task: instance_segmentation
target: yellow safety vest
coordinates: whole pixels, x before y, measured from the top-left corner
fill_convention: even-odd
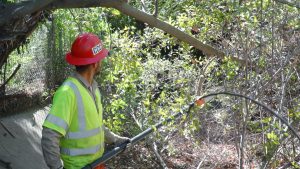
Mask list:
[[[101,157],[104,151],[104,131],[102,117],[102,107],[99,89],[97,88],[95,92],[95,101],[86,88],[75,78],[69,77],[57,91],[54,96],[52,107],[44,122],[43,126],[54,130],[64,135],[60,141],[60,149],[61,157],[64,163],[64,167],[68,169],[76,169],[81,168]]]

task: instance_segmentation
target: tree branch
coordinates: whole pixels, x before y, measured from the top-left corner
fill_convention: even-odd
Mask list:
[[[151,145],[150,146],[156,157],[157,158],[160,165],[163,169],[168,169],[168,168],[166,164],[161,156],[158,151],[157,148],[156,142],[150,137],[151,138],[147,141],[146,142],[147,145]],[[142,131],[144,130],[140,122],[139,122],[134,114],[134,110],[132,110],[130,114],[133,119],[140,129]],[[151,143],[152,141],[152,145]]]
[[[288,5],[294,7],[298,8],[299,10],[300,8],[300,1],[293,2],[290,0],[274,0],[277,2]]]
[[[11,75],[0,87],[0,89],[4,87],[16,74],[20,68],[21,66],[21,64],[18,64],[18,65]]]
[[[191,36],[186,33],[181,31],[173,26],[158,19],[151,15],[145,13],[136,9],[125,3],[120,4],[122,5],[115,6],[116,9],[129,16],[131,16],[135,18],[152,26],[162,30],[177,38],[182,41],[187,43],[204,52],[206,55],[211,56],[217,56],[220,58],[224,58],[225,54],[222,52],[208,45],[204,44],[195,38]],[[236,58],[232,58],[235,60],[239,62],[243,62],[245,61]]]
[[[153,16],[157,18],[158,12],[158,0],[155,0],[155,10]]]
[[[74,8],[95,7],[99,6],[104,7],[111,7],[117,9],[123,13],[145,23],[162,30],[177,38],[182,41],[187,43],[192,46],[204,52],[206,55],[211,56],[217,56],[220,58],[224,58],[225,54],[222,52],[208,45],[204,44],[195,38],[191,36],[186,33],[181,31],[173,26],[158,19],[151,15],[145,13],[132,7],[123,1],[121,0],[90,0],[86,1],[78,0],[66,0],[62,1],[56,1],[49,5],[48,9],[69,8]],[[236,58],[231,58],[234,60],[239,62],[243,64],[246,61]]]
[[[144,0],[141,0],[142,7],[142,11],[145,12],[147,12],[147,10]]]
[[[225,54],[224,53],[217,50],[208,45],[204,44],[193,37],[181,31],[173,26],[169,24],[159,20],[153,16],[140,11],[132,7],[125,3],[121,3],[123,4],[114,7],[123,13],[129,16],[131,16],[154,27],[158,28],[166,32],[182,41],[187,42],[187,43],[204,52],[208,55],[211,56],[215,55],[220,57],[223,58]]]
[[[69,11],[74,19],[74,20],[76,23],[80,33],[83,33],[83,31],[81,27],[81,24],[80,23],[76,21],[76,17],[72,10],[73,9],[69,9]]]
[[[167,23],[160,20],[151,15],[147,14],[132,7],[126,3],[122,0],[84,0],[86,1],[78,0],[68,0],[60,1],[48,0],[44,0],[44,1],[36,4],[32,1],[28,2],[30,6],[26,7],[24,5],[19,8],[24,10],[18,10],[18,15],[24,16],[33,12],[40,10],[47,10],[45,9],[51,10],[65,8],[75,8],[98,7],[111,7],[117,9],[123,13],[136,19],[146,23],[152,26],[162,30],[177,38],[182,41],[187,43],[192,46],[204,52],[208,56],[217,56],[220,58],[224,58],[225,54],[217,49],[214,48],[209,45],[205,44],[201,42],[195,38]],[[243,63],[246,61],[236,58],[231,58],[241,63]],[[8,20],[1,17],[0,24]]]
[[[125,3],[124,1],[120,0],[84,0],[62,0],[64,1],[58,0],[60,1],[55,1],[47,6],[46,9],[55,10],[53,9],[58,9],[75,8],[81,8],[98,7],[110,7],[114,8],[116,6],[120,5],[121,3]]]
[[[22,2],[18,4],[11,6],[7,6],[7,8],[1,11],[0,16],[0,26],[1,26],[14,19],[21,18],[22,18],[26,15],[31,14],[35,12],[40,11],[55,0],[40,0],[38,1],[32,1]]]

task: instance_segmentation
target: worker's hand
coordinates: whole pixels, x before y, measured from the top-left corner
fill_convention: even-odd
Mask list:
[[[117,136],[115,143],[115,145],[118,145],[125,142],[130,142],[130,138],[127,137]]]
[[[125,153],[129,151],[130,151],[130,149],[132,145],[131,146],[131,142],[130,138],[126,137],[123,137],[119,136],[115,143],[115,145],[119,145],[123,143],[127,143],[126,148],[124,150]]]
[[[105,142],[109,144],[115,144],[113,145],[117,146],[123,143],[127,143],[125,150],[126,151],[130,150],[131,145],[130,141],[131,142],[130,138],[126,137],[123,137],[116,134],[110,131],[108,128],[104,127],[105,137]]]

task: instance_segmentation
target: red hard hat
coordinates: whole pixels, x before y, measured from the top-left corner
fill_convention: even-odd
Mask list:
[[[69,64],[74,65],[86,65],[90,64],[95,63],[105,58],[108,54],[108,50],[104,48],[104,47],[100,39],[95,35],[91,33],[83,33],[76,38],[72,45],[71,52],[66,53],[66,60]]]

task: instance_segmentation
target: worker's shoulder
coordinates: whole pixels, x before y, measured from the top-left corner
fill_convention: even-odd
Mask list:
[[[74,93],[74,91],[70,84],[71,83],[75,83],[69,78],[57,89],[56,93],[59,94],[69,94],[73,95]]]
[[[57,92],[63,92],[61,93],[67,92],[71,92],[71,94],[73,90],[72,89],[70,86],[66,85],[65,86],[64,84],[60,86],[57,90]]]

